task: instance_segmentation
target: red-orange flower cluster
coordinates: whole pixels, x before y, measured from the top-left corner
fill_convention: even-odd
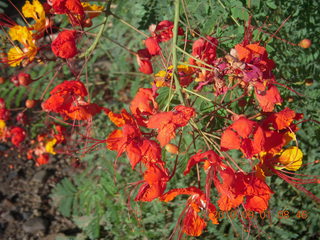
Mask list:
[[[84,97],[88,95],[87,91],[83,83],[79,81],[64,81],[64,82],[56,86],[50,93],[51,96],[42,104],[43,109],[48,112],[54,112],[59,113],[71,119],[76,120],[88,120],[101,111],[101,109],[98,105],[93,103],[89,103],[85,101]]]

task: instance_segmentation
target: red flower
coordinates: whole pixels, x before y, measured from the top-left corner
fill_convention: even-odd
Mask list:
[[[78,52],[76,45],[75,39],[76,37],[76,31],[72,30],[65,30],[61,32],[60,32],[57,37],[52,43],[51,47],[54,54],[59,57],[67,59],[70,58],[74,57]]]
[[[244,117],[241,117],[237,120],[230,126],[225,130],[221,137],[221,142],[220,144],[222,151],[225,151],[233,149],[238,149],[242,151],[246,158],[250,158],[254,155],[264,150],[265,134],[261,127],[257,123],[250,120]]]
[[[274,129],[278,130],[282,130],[289,127],[294,120],[298,120],[302,117],[301,116],[300,114],[296,114],[296,112],[288,108],[285,108],[285,109],[277,113],[273,113],[271,114],[264,120],[263,125],[267,127],[269,125],[271,125]]]
[[[235,47],[237,54],[239,60],[244,62],[253,64],[258,67],[264,72],[265,71],[271,71],[275,66],[274,62],[270,59],[268,58],[268,54],[265,48],[260,46],[259,43],[254,43],[256,44],[251,44],[244,46],[238,43]]]
[[[180,106],[176,106],[174,110],[175,111],[168,112],[164,112],[156,114],[150,117],[148,122],[147,125],[148,128],[153,128],[158,129],[158,134],[157,138],[160,143],[161,147],[163,147],[171,141],[175,136],[175,132],[178,127],[182,127],[186,125],[193,116],[195,116],[195,111],[194,109],[190,107]]]
[[[168,182],[169,178],[168,174],[166,170],[167,169],[161,168],[159,167],[154,164],[151,164],[144,173],[144,179],[145,183],[141,186],[137,195],[135,199],[135,201],[151,201],[161,196],[164,192],[166,188],[166,183]]]
[[[215,174],[214,179],[214,183],[220,195],[218,202],[219,208],[223,211],[228,211],[239,206],[243,202],[244,198],[246,201],[244,205],[245,209],[250,211],[261,212],[265,211],[268,207],[268,202],[271,196],[272,192],[268,185],[262,180],[258,178],[252,173],[246,175],[241,172],[235,172],[229,167],[223,170],[219,169],[220,177],[219,179]]]
[[[49,154],[45,153],[41,154],[36,160],[36,166],[39,166],[47,164],[49,161]]]
[[[172,30],[174,26],[174,23],[170,21],[166,20],[162,21],[156,26],[154,33],[156,36],[159,42],[164,42],[169,40],[173,37],[173,33]],[[178,35],[184,35],[184,33],[183,29],[179,27],[178,30]]]
[[[0,120],[4,120],[5,121],[9,120],[10,116],[10,112],[9,112],[7,108],[6,110],[6,105],[4,99],[2,98],[0,98]]]
[[[226,169],[218,169],[219,177],[218,177],[216,173],[213,178],[214,183],[216,188],[219,193],[220,197],[218,201],[219,208],[223,211],[228,211],[239,206],[243,201],[244,197],[245,186],[243,182],[243,174],[239,173],[235,173],[234,170],[229,167],[224,168]]]
[[[246,198],[246,202],[244,206],[247,211],[263,212],[264,211],[268,208],[268,202],[273,192],[272,191],[266,183],[262,180],[258,178],[252,173],[249,174],[245,176],[244,177],[244,183],[246,186],[244,194],[245,194]]]
[[[81,3],[80,0],[52,0],[52,7],[55,14],[66,14],[69,18],[70,22],[74,25],[83,25],[86,16],[85,15],[85,11],[84,7]]]
[[[192,167],[198,163],[203,162],[205,162],[204,167],[205,170],[208,170],[209,167],[213,165],[219,165],[221,162],[221,157],[216,153],[212,150],[210,150],[203,153],[199,152],[191,157],[188,161],[186,168],[184,172],[184,175],[187,175],[190,171]]]
[[[26,132],[20,127],[15,127],[10,130],[11,141],[12,143],[13,144],[18,147],[19,146],[21,142],[23,142],[26,136]]]
[[[155,96],[156,98],[157,94],[153,92],[153,90],[149,88],[140,88],[134,98],[131,102],[130,107],[130,109],[134,116],[138,118],[138,119],[143,117],[141,116],[148,116],[156,113],[158,106],[157,102],[155,100]]]
[[[0,120],[4,120],[5,121],[9,120],[10,116],[10,112],[5,108],[0,108]]]
[[[150,62],[151,56],[148,50],[146,49],[140,49],[142,50],[138,50],[136,57],[137,57],[137,61],[139,66],[139,71],[146,74],[151,74],[153,73],[153,69],[151,61]]]
[[[118,129],[114,131],[107,137],[106,141],[108,149],[113,150],[118,152],[118,157],[126,151],[129,160],[133,170],[137,164],[142,161],[147,167],[151,164],[159,164],[160,166],[164,166],[164,163],[161,158],[161,149],[159,144],[142,136],[140,129],[139,129],[135,120],[130,114],[123,110],[121,114],[116,114],[110,111],[109,110],[108,115],[112,122],[114,122],[117,126],[122,127],[122,130]]]
[[[270,112],[274,110],[275,103],[276,104],[280,104],[282,103],[282,99],[278,90],[276,86],[270,83],[267,83],[266,86],[262,83],[258,82],[254,85],[256,99],[259,103],[260,106],[264,112]]]
[[[55,130],[52,131],[55,139],[57,140],[57,143],[61,143],[65,142],[66,136],[66,128],[60,125],[56,124],[55,123],[54,128]]]
[[[216,216],[216,209],[214,205],[210,203],[203,192],[199,189],[195,187],[190,187],[184,188],[173,189],[169,191],[159,198],[160,200],[166,202],[172,201],[176,196],[184,194],[191,195],[187,201],[186,206],[184,210],[181,215],[183,215],[182,226],[182,231],[190,236],[200,236],[207,224],[204,219],[199,216],[199,212],[206,210],[208,211],[208,215],[213,224],[218,224]]]
[[[75,14],[84,15],[84,10],[82,5],[81,4],[80,0],[51,0],[52,2],[52,7],[57,14]]]
[[[45,111],[54,112],[58,113],[63,114],[74,120],[88,120],[101,111],[101,109],[97,104],[88,103],[84,101],[84,97],[88,94],[86,89],[83,83],[79,81],[64,81],[64,82],[55,87],[50,93],[51,96],[44,102],[43,102],[42,106]]]
[[[145,45],[148,50],[148,52],[152,55],[159,55],[161,51],[161,49],[159,45],[158,39],[155,37],[150,37],[145,40]]]
[[[192,56],[205,62],[211,65],[216,58],[216,49],[218,45],[218,40],[215,38],[210,36],[206,36],[206,38],[201,38],[197,40],[193,43],[192,50]],[[190,64],[195,65],[203,66],[204,65],[191,58],[189,60]]]

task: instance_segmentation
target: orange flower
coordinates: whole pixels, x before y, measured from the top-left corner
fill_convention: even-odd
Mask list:
[[[261,108],[264,112],[271,112],[273,111],[276,104],[280,105],[282,103],[282,99],[278,90],[276,86],[271,83],[268,83],[264,84],[260,82],[258,82],[254,84],[255,96]]]
[[[136,118],[139,124],[143,126],[145,126],[144,120],[143,116],[148,116],[154,114],[155,114],[158,109],[158,105],[156,101],[155,100],[155,96],[156,98],[157,94],[153,92],[153,90],[149,88],[140,88],[132,101],[131,101],[130,105],[130,109],[132,113]]]
[[[266,183],[262,180],[258,178],[252,173],[251,173],[243,177],[246,188],[244,193],[246,197],[246,202],[244,206],[247,211],[253,211],[261,213],[262,212],[268,209],[268,202],[273,192]]]
[[[177,106],[173,109],[175,111],[158,113],[150,117],[148,122],[147,125],[148,128],[153,128],[158,129],[158,134],[157,138],[160,143],[161,147],[163,147],[171,141],[175,136],[175,132],[178,127],[182,127],[186,125],[193,116],[195,116],[195,111],[194,109],[190,107],[181,106]]]
[[[229,167],[224,168],[226,169],[216,169],[219,174],[219,179],[216,172],[215,176],[214,174],[213,181],[214,183],[216,188],[219,193],[220,197],[218,201],[219,208],[223,211],[228,211],[239,206],[243,201],[244,197],[244,190],[245,186],[242,179],[243,175],[238,173],[235,173],[234,170]]]
[[[72,30],[66,30],[59,33],[56,39],[52,42],[51,47],[54,54],[59,57],[67,59],[70,58],[74,57],[78,52],[76,45],[75,39],[76,37],[76,31]]]
[[[273,192],[271,190],[265,182],[254,175],[254,173],[250,173],[246,175],[241,172],[234,172],[230,167],[226,167],[226,169],[218,169],[220,176],[214,175],[214,183],[220,195],[218,202],[219,208],[223,211],[229,211],[233,208],[238,207],[245,199],[246,201],[244,205],[245,209],[250,211],[261,212],[265,211],[268,207],[268,202]]]
[[[151,201],[161,196],[164,192],[166,188],[166,183],[168,182],[169,178],[167,171],[167,170],[154,164],[151,164],[144,173],[144,179],[145,183],[141,186],[137,195],[135,198],[135,201]]]
[[[222,151],[225,151],[233,149],[238,149],[242,151],[246,158],[250,158],[254,155],[264,150],[265,138],[265,134],[261,127],[255,122],[248,119],[244,117],[241,117],[237,120],[230,126],[225,130],[221,137],[221,141],[220,145]]]
[[[214,205],[210,203],[203,192],[199,189],[195,187],[189,187],[187,188],[183,188],[173,189],[169,191],[160,197],[160,200],[166,202],[172,201],[176,196],[184,194],[190,195],[189,199],[187,200],[186,207],[182,213],[183,217],[182,224],[182,231],[190,236],[200,236],[207,224],[204,219],[199,216],[199,212],[207,210],[210,218],[213,224],[218,224],[216,216],[216,209]]]
[[[264,126],[268,127],[272,127],[276,130],[282,130],[289,127],[294,120],[298,120],[302,118],[302,115],[297,113],[289,108],[286,107],[285,109],[277,113],[273,113],[268,116],[263,122]]]
[[[154,141],[143,138],[140,131],[135,125],[125,124],[122,130],[118,129],[114,131],[107,137],[106,141],[108,149],[113,150],[118,152],[118,158],[122,153],[126,152],[132,168],[133,170],[137,164],[142,161],[146,166],[150,166],[150,164],[154,164],[156,163],[160,165],[164,166],[164,163],[161,158],[161,149],[158,143]]]
[[[122,112],[120,114],[112,112],[112,111],[106,108],[105,108],[103,109],[106,114],[109,118],[116,126],[121,127],[125,125],[126,124],[135,125],[136,123],[135,119],[124,109],[120,111]]]
[[[260,124],[263,128],[266,135],[265,146],[265,152],[270,153],[276,153],[280,152],[283,147],[288,144],[291,140],[295,139],[295,133],[299,128],[292,122],[295,120],[300,120],[304,115],[296,113],[294,111],[286,107],[285,109],[277,113],[272,113],[268,115],[268,117]]]
[[[122,127],[122,130],[118,129],[114,131],[108,136],[106,140],[107,148],[118,152],[117,158],[118,157],[125,152],[127,155],[133,170],[137,164],[142,161],[147,167],[153,164],[158,164],[164,167],[164,163],[161,158],[161,149],[159,144],[142,136],[142,134],[134,118],[128,113],[124,110],[119,114],[114,113],[107,109],[104,109],[111,121],[117,125],[118,127]]]
[[[265,48],[259,45],[259,43],[255,43],[253,44],[249,44],[245,46],[241,44],[237,44],[235,47],[237,54],[239,60],[248,63],[254,64],[254,65],[259,67],[262,71],[271,71],[275,66],[274,62],[270,59],[268,58],[268,54]]]
[[[74,120],[88,120],[101,111],[101,109],[97,104],[88,103],[84,101],[84,97],[88,94],[86,89],[83,83],[79,81],[64,81],[64,82],[55,87],[50,93],[51,96],[44,102],[43,102],[42,106],[44,110],[50,112],[54,112],[62,114]]]
[[[212,150],[210,150],[203,153],[199,152],[191,157],[188,161],[186,168],[184,172],[184,175],[187,175],[190,171],[192,167],[198,163],[203,162],[205,162],[204,167],[205,170],[208,170],[209,167],[213,165],[220,165],[222,158],[216,153]]]

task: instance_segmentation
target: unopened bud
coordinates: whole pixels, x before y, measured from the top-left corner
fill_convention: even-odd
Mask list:
[[[34,81],[32,79],[30,75],[30,74],[25,73],[21,72],[22,73],[19,73],[17,77],[18,77],[18,81],[20,85],[25,86],[27,86]]]
[[[304,39],[300,41],[298,45],[299,46],[302,48],[309,48],[312,44],[311,40],[307,39]]]
[[[170,143],[166,145],[165,148],[169,153],[174,154],[179,154],[179,150],[177,146],[174,144],[170,144]]]

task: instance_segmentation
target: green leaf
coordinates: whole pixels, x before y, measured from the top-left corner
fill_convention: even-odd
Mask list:
[[[274,1],[269,0],[269,1],[266,2],[267,6],[271,8],[272,9],[277,9],[277,6]]]
[[[233,7],[231,10],[232,16],[235,18],[237,18],[241,20],[248,21],[249,17],[249,14],[246,8],[242,7]]]

